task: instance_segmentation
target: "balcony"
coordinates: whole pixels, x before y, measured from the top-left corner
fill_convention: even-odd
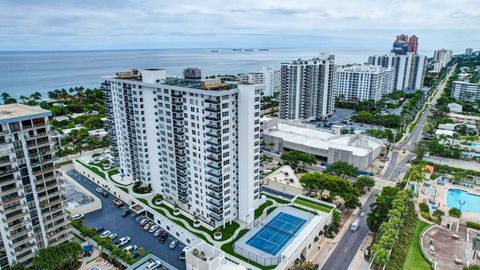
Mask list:
[[[217,170],[221,170],[222,167],[220,162],[211,162],[207,164],[207,167]]]
[[[213,206],[221,207],[223,206],[223,202],[221,200],[213,199],[209,199],[208,201],[209,203],[215,205]]]
[[[210,130],[212,131],[208,131],[206,134],[207,136],[215,138],[221,138],[221,134],[222,135],[220,131],[216,131]]]
[[[208,139],[206,143],[210,145],[217,146],[217,147],[221,146],[221,140],[216,139],[218,140]]]
[[[209,210],[217,214],[221,215],[223,213],[223,209],[217,207],[211,206],[209,206],[208,209]]]
[[[174,133],[178,135],[184,135],[185,133],[182,129],[178,128],[174,128]],[[182,126],[183,128],[183,125]]]
[[[215,106],[212,105],[205,107],[205,111],[216,113],[219,113],[221,110],[219,106]]]
[[[0,177],[3,177],[14,173],[18,171],[18,168],[14,167],[12,167],[10,168],[5,170],[1,170],[0,173]]]
[[[178,200],[183,203],[188,203],[188,198],[184,196],[179,196]]]
[[[209,147],[205,150],[207,150],[207,152],[217,155],[219,155],[221,152],[221,148],[219,147]],[[214,144],[212,145],[219,146],[218,144]],[[208,141],[207,142],[208,144]]]
[[[182,170],[186,170],[186,168],[187,168],[185,164],[179,164],[181,163],[177,164],[176,168],[177,166],[177,169]]]
[[[213,212],[209,213],[208,212],[208,216],[215,220],[219,222],[223,220],[223,217],[220,215]]]
[[[13,221],[20,219],[24,219],[24,218],[26,214],[23,210],[21,212],[13,215],[7,218],[6,217],[2,217],[2,221],[6,224],[7,224]]]
[[[222,173],[221,175],[221,171],[215,170],[211,169],[213,170],[209,170],[207,173],[212,176],[217,177],[221,177]]]
[[[178,113],[183,113],[183,109],[182,106],[178,106],[174,105],[172,109],[173,112]]]
[[[208,179],[207,177],[207,182],[211,183],[218,186],[221,186],[221,180],[218,178],[213,177],[209,177]]]
[[[217,192],[221,192],[222,190],[221,185],[215,184],[213,185],[209,185],[206,187],[210,190]]]
[[[221,125],[217,122],[208,122],[206,125],[207,128],[214,129],[220,129]]]
[[[178,186],[179,189],[184,190],[188,190],[188,185],[183,183],[180,183]]]
[[[208,196],[215,199],[220,200],[222,199],[221,193],[220,195],[218,192],[211,191],[207,193],[207,197]]]
[[[184,122],[175,121],[174,125],[173,123],[174,127],[175,127],[179,129],[182,129],[186,126],[182,123]],[[176,131],[174,130],[175,133],[178,134],[177,131]],[[183,133],[183,130],[178,130],[178,131],[182,131]]]
[[[179,195],[184,196],[188,196],[188,192],[186,190],[180,189],[179,188],[178,193]]]
[[[185,184],[185,186],[188,182],[188,181],[187,179],[183,177],[178,177],[177,175],[177,182],[181,184]]]
[[[177,171],[177,176],[182,177],[187,177],[187,174],[185,172],[181,171]]]
[[[221,162],[221,155],[215,154],[211,154],[207,156],[207,159],[218,162]]]
[[[180,143],[175,143],[175,148],[177,149],[184,150],[186,148],[184,144]]]
[[[221,119],[220,115],[218,114],[211,114],[209,116],[208,114],[205,118],[208,120],[215,121],[220,121]]]
[[[220,104],[221,101],[219,99],[210,97],[210,98],[205,99],[205,103],[210,104]]]

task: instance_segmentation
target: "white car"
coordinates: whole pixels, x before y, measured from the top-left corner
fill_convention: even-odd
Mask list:
[[[123,245],[124,245],[130,241],[130,237],[126,236],[119,239],[119,240],[115,242],[115,245],[118,247],[122,246]]]
[[[177,246],[179,241],[175,239],[173,240],[172,240],[169,246],[169,248],[173,250]]]
[[[107,237],[113,240],[114,239],[119,235],[116,233],[112,233]]]
[[[96,188],[95,190],[99,193],[103,193],[103,189],[101,188]]]
[[[159,268],[162,264],[161,261],[157,260],[158,261],[151,262],[151,263],[147,265],[145,269],[147,270],[151,270]]]
[[[73,220],[79,220],[84,218],[84,214],[75,214],[77,215],[74,215],[70,218]]]
[[[105,231],[101,234],[100,235],[101,238],[105,238],[109,237],[112,233],[111,231],[107,230]]]
[[[159,225],[154,225],[150,227],[149,232],[152,233],[156,231],[159,227]]]
[[[123,249],[128,252],[132,252],[136,251],[138,247],[136,246],[138,245],[129,245],[124,248]]]

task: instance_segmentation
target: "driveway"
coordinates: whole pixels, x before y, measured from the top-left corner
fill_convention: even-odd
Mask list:
[[[376,194],[381,191],[377,189],[374,189],[368,198],[361,210],[366,213],[363,217],[359,217],[360,221],[357,231],[353,232],[349,230],[345,232],[345,233],[340,241],[323,266],[321,270],[347,270],[350,265],[367,234],[369,230],[366,223],[367,213],[370,213],[370,205],[374,202],[376,198]]]
[[[102,227],[120,235],[116,239],[124,236],[128,236],[133,240],[128,244],[134,244],[145,249],[146,252],[151,251],[154,255],[163,260],[172,266],[180,270],[185,270],[186,266],[185,262],[178,259],[182,250],[185,245],[180,242],[174,250],[169,249],[169,243],[175,238],[170,235],[165,243],[159,243],[158,238],[153,237],[153,234],[146,232],[138,224],[133,215],[126,217],[121,216],[123,209],[119,208],[112,204],[112,201],[115,197],[111,194],[107,199],[102,196],[96,196],[102,201],[102,207],[101,209],[85,215],[84,224],[90,227]],[[99,194],[94,190],[99,186],[82,175],[75,170],[67,171],[68,175],[88,190],[95,195]]]

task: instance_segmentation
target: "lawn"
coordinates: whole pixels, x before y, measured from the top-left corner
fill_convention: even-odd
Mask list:
[[[325,204],[322,204],[309,200],[299,197],[293,202],[296,204],[308,207],[314,209],[324,212],[328,213],[334,208]]]
[[[269,200],[267,201],[261,205],[255,210],[254,215],[255,220],[262,215],[265,209],[266,208],[271,205],[273,204],[273,202]]]
[[[289,201],[275,197],[264,193],[262,194],[264,195],[268,198],[275,201],[280,204],[287,204],[291,202]]]
[[[105,179],[106,179],[105,174],[102,172],[96,167],[85,164],[82,162],[78,160],[76,161],[81,164],[85,167],[92,171],[92,172]]]
[[[430,225],[422,220],[418,220],[413,237],[403,267],[403,269],[408,270],[414,269],[417,270],[429,270],[431,269],[430,265],[424,258],[420,250],[420,240],[421,234],[424,228]]]

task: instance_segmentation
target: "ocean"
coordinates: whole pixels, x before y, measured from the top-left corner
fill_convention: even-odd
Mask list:
[[[129,69],[160,68],[166,69],[168,75],[181,76],[183,68],[190,67],[201,67],[203,76],[222,74],[235,74],[260,70],[264,64],[279,67],[281,62],[286,62],[300,58],[310,58],[318,56],[320,52],[334,54],[336,58],[336,64],[363,63],[367,61],[369,55],[383,53],[388,51],[372,50],[318,49],[313,48],[305,49],[291,49],[270,49],[266,51],[260,51],[256,48],[252,51],[234,51],[230,49],[218,49],[218,52],[211,52],[211,49],[174,49],[140,50],[90,51],[54,51],[32,52],[0,52],[0,92],[6,92],[15,97],[22,95],[29,95],[36,91],[41,92],[46,99],[46,93],[51,90],[76,86],[93,87],[99,87],[103,77],[113,75],[116,71]]]

